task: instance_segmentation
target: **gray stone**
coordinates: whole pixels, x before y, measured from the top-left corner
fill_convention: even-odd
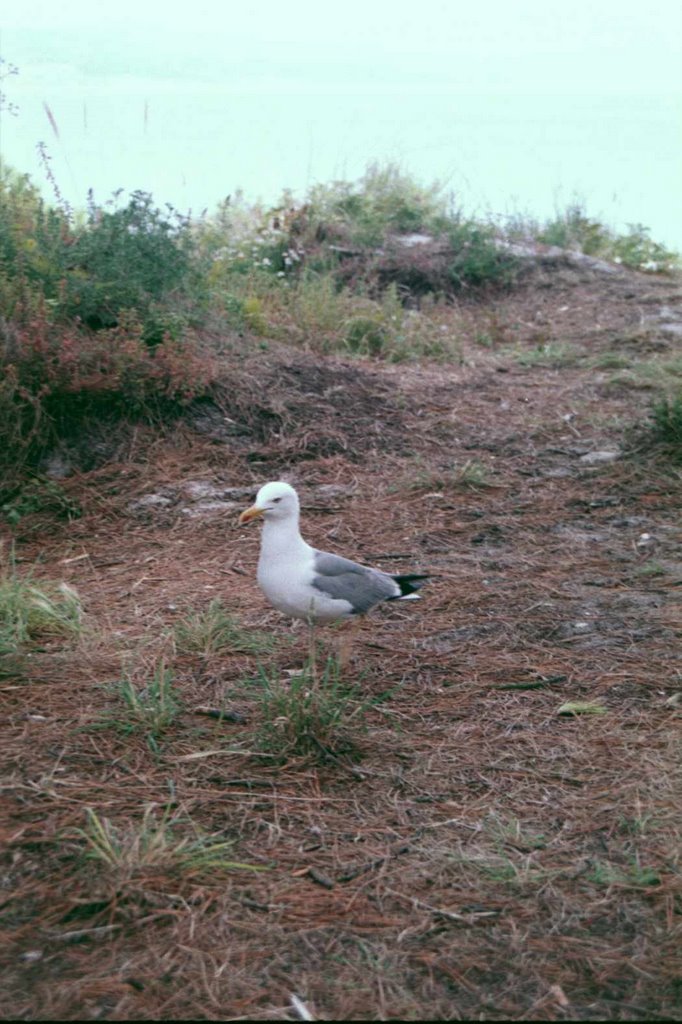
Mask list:
[[[182,493],[191,500],[199,500],[217,497],[221,492],[220,488],[206,481],[196,480],[184,482],[180,488]]]
[[[659,325],[658,330],[662,333],[678,338],[682,338],[682,322],[675,322],[673,323],[664,323]]]
[[[435,239],[429,235],[421,233],[413,233],[405,235],[394,236],[392,240],[398,244],[406,248],[411,248],[418,246],[428,245],[434,243]]]
[[[140,508],[159,507],[167,507],[173,504],[173,499],[163,495],[153,493],[140,498],[130,504]]]
[[[328,500],[332,500],[342,498],[348,498],[353,495],[355,488],[349,485],[337,484],[323,484],[315,487],[315,492],[316,496]]]
[[[242,508],[241,504],[233,502],[214,500],[212,501],[198,501],[194,506],[186,506],[181,509],[181,513],[190,518],[199,518],[203,516],[218,513],[232,513]]]
[[[586,465],[597,465],[610,463],[616,461],[622,457],[622,453],[618,450],[608,451],[610,450],[601,450],[586,453],[580,457],[580,462]]]

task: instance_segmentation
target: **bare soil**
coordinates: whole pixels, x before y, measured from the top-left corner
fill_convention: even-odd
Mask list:
[[[86,511],[77,521],[23,520],[14,536],[19,567],[75,585],[84,601],[88,632],[77,644],[50,642],[4,671],[2,692],[2,1015],[22,1019],[299,1019],[306,1012],[318,1019],[680,1019],[680,706],[681,472],[648,447],[631,425],[643,423],[653,393],[645,377],[598,367],[605,353],[641,362],[680,358],[680,339],[660,326],[681,308],[682,292],[676,280],[563,268],[540,272],[516,293],[452,309],[452,328],[462,340],[462,365],[399,365],[321,357],[274,346],[240,361],[217,404],[202,407],[164,436],[141,430],[129,435],[126,459],[66,478],[64,488]],[[302,491],[304,533],[310,542],[391,571],[433,572],[421,601],[378,608],[361,626],[346,679],[374,699],[356,738],[359,756],[273,763],[249,745],[259,710],[253,694],[256,656],[173,657],[166,636],[184,610],[220,597],[245,627],[266,630],[278,643],[266,662],[281,671],[302,665],[308,636],[266,606],[255,582],[258,528],[237,530],[236,515],[261,483],[285,475]],[[233,860],[267,869],[219,875],[139,869],[124,879],[82,855],[86,807],[122,828],[138,828],[148,804],[183,812],[196,826],[234,841]],[[112,725],[120,703],[111,688],[127,659],[140,686],[163,654],[172,666],[184,711],[157,747]],[[574,701],[596,703],[604,713],[561,715],[558,708]],[[237,709],[243,721],[217,720],[195,713],[203,707]],[[619,454],[611,462],[583,458],[600,450]],[[330,648],[340,633],[331,629],[319,638]]]

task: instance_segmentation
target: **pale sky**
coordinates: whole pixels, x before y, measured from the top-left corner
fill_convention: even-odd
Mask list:
[[[311,0],[241,2],[209,0],[186,3],[122,0],[107,6],[83,0],[22,0],[0,18],[0,55],[19,68],[18,76],[4,79],[3,90],[20,111],[15,118],[4,112],[0,123],[0,150],[3,160],[45,186],[34,148],[40,139],[47,144],[62,192],[75,206],[83,206],[88,187],[103,201],[114,188],[145,188],[157,201],[200,212],[241,186],[249,198],[273,202],[286,186],[300,195],[314,182],[358,177],[370,161],[395,161],[426,184],[439,179],[458,194],[467,212],[503,214],[518,210],[544,216],[578,196],[592,213],[618,226],[630,221],[647,223],[656,238],[682,249],[682,3],[678,0],[575,0],[562,6],[546,0],[466,0],[350,0],[334,6]],[[43,105],[51,109],[60,134],[56,138]]]

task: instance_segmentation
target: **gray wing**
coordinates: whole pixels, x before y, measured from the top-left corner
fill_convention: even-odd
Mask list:
[[[336,555],[316,550],[314,558],[315,575],[312,582],[313,586],[331,598],[346,600],[352,605],[353,613],[364,613],[380,602],[399,595],[400,589],[390,576]]]

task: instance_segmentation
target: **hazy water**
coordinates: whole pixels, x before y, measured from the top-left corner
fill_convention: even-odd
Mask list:
[[[44,77],[34,73],[21,85],[19,118],[2,117],[2,157],[41,184],[44,178],[36,163],[35,142],[44,138],[53,157],[53,168],[64,195],[80,207],[90,186],[102,201],[116,188],[149,190],[158,201],[199,212],[241,186],[248,198],[274,202],[286,186],[300,194],[313,182],[359,177],[369,161],[396,161],[426,184],[437,178],[459,195],[467,212],[504,214],[522,211],[545,217],[578,195],[592,214],[619,228],[632,221],[650,226],[654,238],[682,250],[681,104],[677,97],[572,94],[475,92],[422,78],[388,77],[370,84],[347,68],[319,88],[304,79],[260,70],[251,77],[241,68],[225,80],[164,78],[114,74],[86,80],[69,66],[50,66]],[[42,105],[48,99],[59,129],[59,141],[54,137]]]

